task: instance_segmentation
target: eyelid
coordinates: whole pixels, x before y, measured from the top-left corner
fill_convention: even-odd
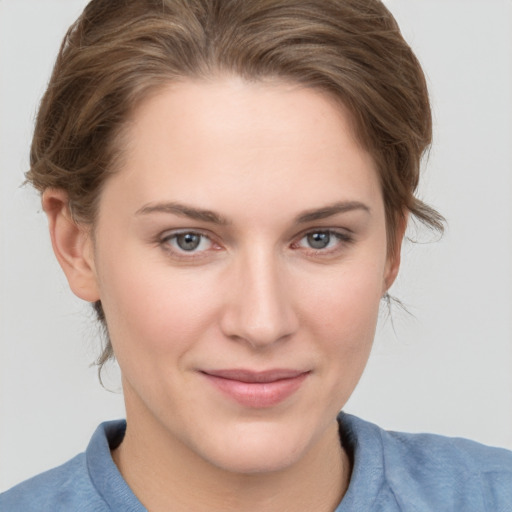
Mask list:
[[[199,228],[194,227],[190,228],[182,228],[168,229],[161,232],[157,237],[159,241],[167,240],[176,236],[186,234],[192,234],[199,235],[214,241],[215,238],[213,234],[207,230]]]
[[[318,227],[308,228],[302,231],[293,237],[293,240],[299,240],[310,234],[319,233],[327,233],[344,238],[354,238],[354,232],[347,228],[336,228],[332,227],[316,226]]]

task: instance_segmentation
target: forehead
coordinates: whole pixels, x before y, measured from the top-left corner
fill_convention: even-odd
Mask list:
[[[224,77],[208,81],[188,81],[171,84],[140,104],[129,121],[124,140],[126,157],[115,180],[121,186],[135,188],[140,201],[166,200],[168,195],[180,194],[179,198],[217,209],[216,200],[235,195],[243,200],[254,198],[269,204],[283,200],[285,191],[288,203],[292,200],[306,209],[318,204],[308,204],[313,196],[324,195],[326,203],[342,200],[359,200],[358,195],[381,195],[372,157],[356,142],[350,116],[341,104],[324,92],[283,82],[248,82],[236,77]]]

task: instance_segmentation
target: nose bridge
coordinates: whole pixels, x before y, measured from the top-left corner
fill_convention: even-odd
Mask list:
[[[254,347],[263,347],[273,343],[293,333],[296,327],[296,319],[290,298],[289,290],[286,285],[286,276],[281,259],[272,249],[260,247],[256,250],[244,251],[238,259],[232,287],[233,294],[230,298],[225,317],[224,329],[226,334],[232,337],[243,339]]]

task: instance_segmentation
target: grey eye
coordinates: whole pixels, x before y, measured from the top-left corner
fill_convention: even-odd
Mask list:
[[[330,232],[314,232],[316,233],[311,233],[307,235],[307,242],[310,247],[316,249],[321,249],[325,248],[329,245],[331,238]]]
[[[175,236],[177,246],[184,251],[193,251],[198,248],[202,240],[202,236],[198,234],[192,233],[186,233],[180,234]]]

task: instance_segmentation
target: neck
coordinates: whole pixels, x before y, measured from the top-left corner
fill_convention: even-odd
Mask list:
[[[333,422],[326,431],[324,436],[297,462],[278,471],[251,474],[231,472],[213,465],[196,454],[166,431],[164,427],[153,420],[146,421],[139,416],[135,416],[133,422],[127,410],[128,427],[123,442],[112,454],[114,461],[133,492],[147,509],[152,512],[172,510],[178,512],[193,510],[199,512],[232,511],[257,512],[309,511],[332,512],[340,502],[348,486],[350,475],[350,461],[340,442],[337,422]]]

